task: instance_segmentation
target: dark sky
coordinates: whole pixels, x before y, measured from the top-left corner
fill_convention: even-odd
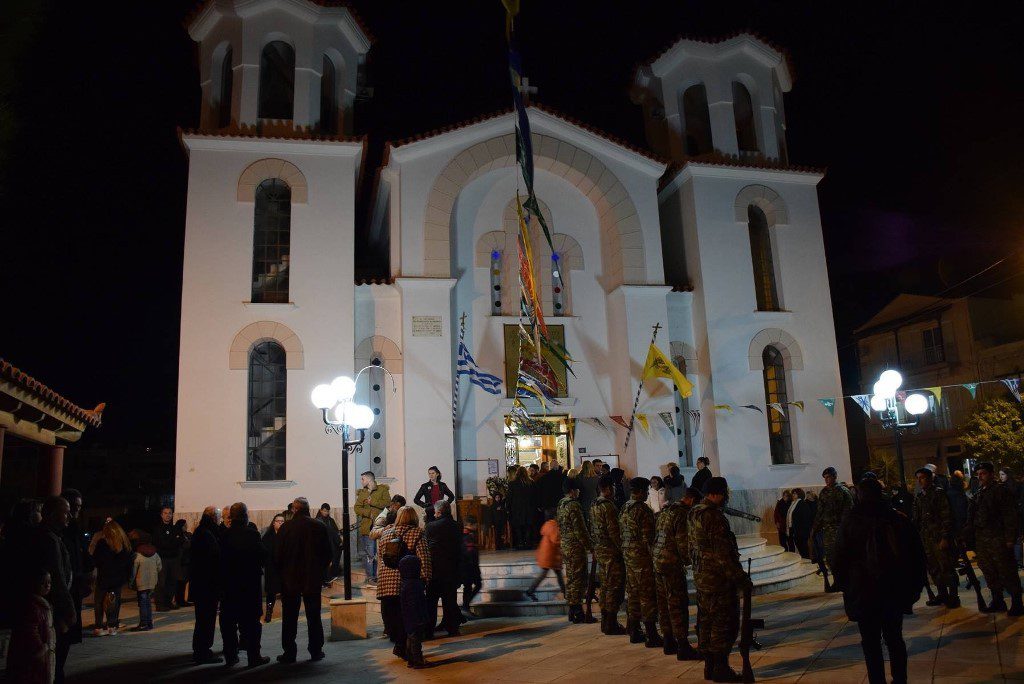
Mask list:
[[[537,100],[642,145],[640,109],[629,102],[626,91],[635,64],[662,50],[676,35],[717,36],[748,28],[789,49],[797,81],[786,102],[791,161],[829,168],[819,191],[841,348],[849,356],[849,331],[898,290],[933,294],[1003,254],[1013,258],[970,284],[980,288],[1020,272],[1024,132],[1024,49],[1019,39],[1020,9],[1013,15],[901,3],[760,2],[524,2],[517,28],[528,77],[541,89]],[[73,2],[8,0],[0,12],[0,87],[7,109],[0,108],[1,295],[0,354],[85,407],[108,401],[104,427],[89,440],[171,446],[174,434],[181,264],[187,167],[174,129],[197,124],[198,78],[194,49],[180,22],[194,2]],[[375,96],[356,125],[371,138],[370,163],[377,164],[383,142],[509,106],[500,1],[426,3],[363,1],[353,3],[376,38],[367,70]],[[844,379],[850,389],[857,376],[846,371]]]

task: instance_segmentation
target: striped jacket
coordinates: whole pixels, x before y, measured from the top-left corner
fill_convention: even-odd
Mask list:
[[[383,555],[385,546],[384,542],[391,538],[391,530],[396,528],[391,525],[385,528],[377,544],[377,566],[378,564],[376,595],[378,599],[389,597],[398,597],[400,593],[400,579],[399,570],[390,568],[385,565]],[[425,584],[431,579],[432,573],[431,555],[423,532],[419,527],[403,526],[397,529],[401,535],[406,547],[415,553],[421,562],[421,578]]]

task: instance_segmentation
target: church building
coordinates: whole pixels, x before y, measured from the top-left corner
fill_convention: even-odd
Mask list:
[[[700,455],[731,482],[735,505],[761,513],[783,487],[820,484],[821,469],[832,464],[848,482],[850,469],[831,304],[816,187],[824,173],[788,163],[783,97],[793,83],[786,55],[749,33],[711,42],[682,39],[637,69],[631,91],[651,149],[639,149],[555,110],[529,106],[537,202],[552,234],[551,246],[534,225],[535,278],[551,338],[563,343],[573,361],[570,372],[557,368],[560,395],[544,404],[528,398],[529,428],[511,418],[518,361],[519,290],[516,197],[524,192],[516,157],[512,110],[388,144],[380,169],[364,169],[365,140],[347,137],[371,39],[349,9],[309,0],[214,0],[201,7],[187,28],[200,47],[203,110],[199,129],[181,133],[189,159],[177,426],[176,507],[183,515],[242,499],[261,520],[298,495],[336,506],[341,501],[341,447],[309,400],[313,386],[362,370],[355,399],[372,407],[376,418],[349,472],[373,471],[396,492],[411,497],[434,465],[460,497],[486,494],[486,479],[513,465],[555,460],[570,468],[594,457],[648,478],[675,462],[689,478]],[[388,255],[389,270],[376,281],[355,283],[355,203],[360,183],[372,183],[370,247]],[[694,385],[686,399],[665,379],[648,380],[640,391],[636,429],[626,437],[640,377],[654,331],[657,343]],[[460,337],[482,371],[502,379],[497,395],[483,390],[456,373]]]

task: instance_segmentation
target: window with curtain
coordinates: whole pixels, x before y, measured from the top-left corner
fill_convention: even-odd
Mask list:
[[[250,352],[248,382],[248,443],[246,469],[246,481],[270,481],[286,479],[286,398],[287,382],[286,355],[284,350],[275,340],[257,343]]]
[[[772,464],[788,464],[794,462],[791,429],[789,417],[772,408],[771,404],[776,403],[782,406],[784,411],[788,411],[788,395],[784,362],[781,352],[775,346],[766,346],[762,355],[764,369],[763,374],[771,460]]]
[[[293,120],[295,68],[295,55],[293,47],[282,41],[273,41],[265,46],[261,54],[258,111],[258,118]]]
[[[758,153],[758,149],[753,106],[749,91],[742,83],[734,81],[732,85],[733,107],[739,153],[744,154]]]
[[[266,179],[258,186],[255,193],[253,260],[251,302],[256,303],[287,303],[289,299],[290,230],[291,189],[281,179]]]
[[[218,107],[218,127],[222,128],[231,125],[232,90],[233,86],[233,57],[232,48],[228,46],[221,62],[220,87]]]
[[[324,55],[320,87],[320,130],[326,134],[337,134],[339,121],[337,97],[337,86],[335,65],[329,56]]]
[[[710,118],[705,85],[701,84],[695,84],[684,91],[682,98],[682,105],[684,121],[684,139],[685,153],[690,156],[694,156],[709,153],[714,150],[711,132]]]
[[[775,271],[769,227],[765,214],[759,207],[752,205],[748,207],[748,225],[757,307],[761,311],[779,311],[779,304],[776,286]]]

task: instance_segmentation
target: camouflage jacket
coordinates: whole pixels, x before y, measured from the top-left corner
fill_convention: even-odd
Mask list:
[[[691,508],[676,500],[662,509],[656,519],[655,539],[652,548],[652,552],[655,570],[663,573],[675,570],[682,570],[690,564],[688,534],[688,515]]]
[[[1014,542],[1018,534],[1018,520],[1015,500],[1013,494],[1005,487],[1001,485],[992,485],[979,489],[970,506],[968,520],[968,527],[972,533],[985,532],[994,535],[1001,535],[1006,542]]]
[[[741,583],[746,575],[740,562],[738,546],[727,519],[718,506],[709,502],[704,502],[693,507],[688,517],[688,533],[689,554],[694,570],[695,585],[698,591],[713,593],[735,590]]]
[[[844,485],[838,483],[833,486],[823,488],[819,494],[817,509],[812,527],[812,534],[827,528],[838,528],[844,515],[852,508],[853,502],[850,492]]]
[[[581,546],[588,550],[592,548],[590,535],[587,529],[581,506],[576,499],[566,496],[560,500],[557,509],[557,520],[562,549]]]
[[[650,546],[653,541],[655,524],[654,513],[646,503],[631,498],[623,507],[619,516],[623,554],[650,555]]]
[[[952,511],[945,490],[934,485],[929,488],[923,490],[915,496],[913,508],[913,521],[919,532],[924,539],[938,540],[951,538],[953,531],[953,524]]]
[[[597,551],[610,551],[621,554],[622,542],[619,524],[617,508],[613,500],[600,496],[592,504],[590,511],[590,528],[592,540]]]

